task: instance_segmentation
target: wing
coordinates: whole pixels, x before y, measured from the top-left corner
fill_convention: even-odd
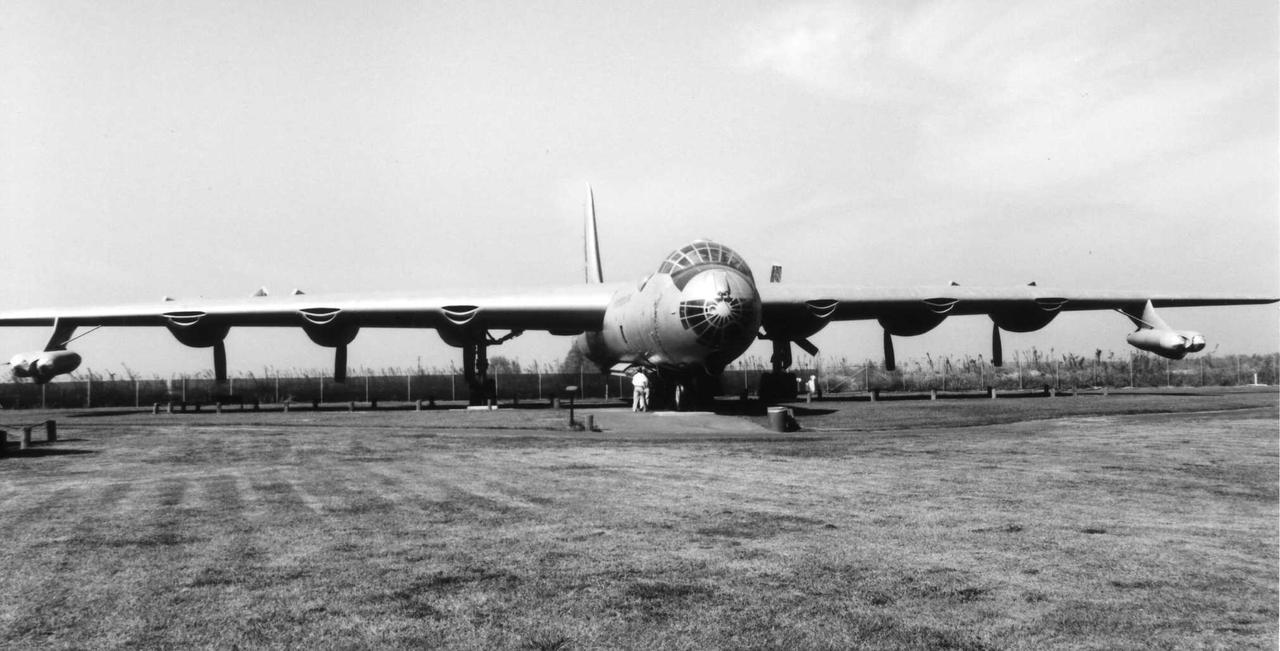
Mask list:
[[[894,369],[893,335],[908,336],[924,334],[950,316],[984,314],[992,319],[992,364],[1002,365],[1001,331],[1028,332],[1042,328],[1063,311],[1116,310],[1130,318],[1140,329],[1126,339],[1133,346],[1175,359],[1204,348],[1206,339],[1197,332],[1174,331],[1154,312],[1155,307],[1211,306],[1274,303],[1279,299],[1267,297],[1211,297],[1150,294],[1126,291],[1068,291],[1031,285],[1007,288],[949,286],[897,288],[864,288],[841,286],[806,286],[772,283],[758,287],[762,302],[762,325],[768,338],[774,341],[776,359],[789,359],[789,342],[794,342],[812,355],[818,349],[805,338],[822,329],[829,321],[876,319],[884,329],[883,343],[886,369]]]
[[[606,307],[616,287],[608,285],[576,285],[528,292],[482,290],[433,294],[335,295],[328,296],[303,294],[281,297],[252,297],[238,300],[170,301],[144,304],[58,309],[54,308],[0,312],[0,326],[68,326],[165,326],[176,328],[223,326],[240,327],[317,327],[335,323],[359,327],[400,328],[544,330],[563,334],[600,328]]]
[[[830,285],[800,285],[772,283],[758,287],[762,299],[764,325],[785,329],[788,321],[815,317],[825,320],[855,320],[876,319],[890,321],[920,316],[993,315],[1022,311],[1027,313],[1093,310],[1141,311],[1148,300],[1155,307],[1217,306],[1274,303],[1280,299],[1268,297],[1214,297],[1171,295],[1112,290],[1088,291],[1055,289],[1031,285],[1001,288],[953,286],[890,288],[870,288]]]

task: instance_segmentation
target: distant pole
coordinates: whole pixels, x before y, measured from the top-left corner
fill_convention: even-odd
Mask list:
[[[275,403],[279,403],[280,400],[279,395],[279,377],[277,373],[274,384],[275,390]]]
[[[91,394],[92,380],[90,375],[86,381],[86,408],[91,407]]]
[[[537,377],[538,399],[541,400],[542,398],[542,375],[540,369],[537,372]]]
[[[1201,383],[1200,386],[1203,387],[1205,386],[1205,370],[1204,359],[1202,356],[1199,360],[1200,370],[1200,379]]]
[[[324,401],[324,376],[322,373],[319,378],[319,400],[322,404]]]
[[[406,378],[406,399],[407,403],[412,401],[411,390],[411,383],[412,375],[407,373]]]
[[[365,403],[369,402],[369,378],[367,375],[364,377],[365,393]]]
[[[43,384],[45,385],[41,385],[41,408],[44,409],[46,408],[46,394],[47,384]]]
[[[185,403],[187,400],[187,378],[184,376],[181,383],[182,401]]]
[[[1171,388],[1171,379],[1170,360],[1166,357],[1166,386]]]
[[[228,394],[235,394],[234,387],[234,378],[228,378]]]
[[[456,401],[456,392],[455,377],[455,373],[451,372],[450,374],[451,390],[451,399]]]
[[[1021,361],[1019,352],[1015,351],[1015,361],[1017,366],[1018,382],[1018,386],[1019,390],[1023,390],[1023,378]]]
[[[1129,386],[1134,388],[1134,366],[1135,356],[1133,351],[1130,351],[1129,379]]]
[[[136,378],[134,381],[135,385],[135,408],[140,407],[140,401],[139,399],[140,395],[139,382]]]

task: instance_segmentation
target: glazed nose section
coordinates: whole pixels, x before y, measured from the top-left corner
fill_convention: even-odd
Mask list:
[[[735,271],[724,269],[711,269],[703,272],[692,278],[684,288],[680,305],[680,320],[684,328],[693,332],[698,343],[714,350],[731,349],[750,344],[759,328],[760,320],[760,302],[754,286],[750,279]]]

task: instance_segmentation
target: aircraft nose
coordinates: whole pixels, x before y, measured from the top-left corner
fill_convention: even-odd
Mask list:
[[[684,288],[679,310],[681,323],[686,330],[691,330],[699,344],[717,350],[736,347],[751,343],[759,327],[760,311],[759,299],[752,284],[748,278],[730,270],[714,269],[695,276]]]

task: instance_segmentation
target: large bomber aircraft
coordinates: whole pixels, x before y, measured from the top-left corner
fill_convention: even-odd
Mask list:
[[[81,356],[66,348],[77,328],[95,326],[165,326],[182,345],[212,349],[216,382],[226,382],[225,338],[232,327],[300,327],[314,343],[335,349],[334,381],[346,380],[347,348],[362,328],[434,328],[445,343],[463,350],[464,372],[473,405],[493,398],[494,385],[487,376],[487,349],[532,329],[577,338],[575,346],[603,372],[623,374],[644,370],[677,409],[710,398],[724,369],[757,339],[772,341],[771,371],[761,375],[760,395],[769,399],[794,394],[791,345],[816,355],[818,349],[807,339],[834,321],[876,319],[883,328],[885,367],[894,369],[893,337],[925,334],[950,316],[987,315],[992,321],[992,362],[1002,365],[1000,331],[1029,332],[1045,327],[1062,311],[1115,310],[1128,317],[1136,328],[1126,339],[1134,347],[1176,360],[1205,348],[1201,333],[1173,329],[1156,313],[1155,308],[1273,303],[1277,298],[1180,296],[1114,291],[1072,291],[1027,285],[1011,287],[923,286],[900,288],[876,288],[847,285],[800,285],[781,282],[781,268],[773,266],[768,283],[760,284],[745,260],[728,247],[710,240],[696,240],[667,255],[655,272],[639,283],[607,284],[603,282],[593,197],[588,187],[585,220],[586,284],[518,292],[407,292],[391,295],[327,296],[306,294],[186,303],[168,300],[154,304],[0,312],[0,326],[52,326],[53,332],[43,350],[19,354],[10,360],[13,376],[43,383],[79,367]]]

